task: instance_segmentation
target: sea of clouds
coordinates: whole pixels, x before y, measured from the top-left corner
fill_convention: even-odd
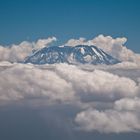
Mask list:
[[[31,53],[33,49],[37,49],[49,45],[54,41],[56,41],[56,37],[45,39],[41,39],[36,42],[23,42],[18,45],[4,46],[0,46],[0,106],[9,106],[12,104],[27,106],[31,108],[40,108],[44,107],[48,108],[60,106],[67,115],[61,117],[67,125],[67,127],[71,127],[75,131],[94,132],[107,133],[140,132],[140,58],[140,54],[135,53],[124,46],[124,43],[128,40],[125,38],[114,38],[107,36],[100,35],[90,40],[86,40],[85,38],[75,39],[71,39],[63,45],[73,46],[81,44],[94,45],[102,49],[106,52],[122,61],[121,63],[114,65],[82,65],[55,64],[51,65],[47,64],[43,65],[23,64],[21,62]],[[66,106],[70,106],[70,110],[64,111]],[[55,116],[59,115],[56,112]]]

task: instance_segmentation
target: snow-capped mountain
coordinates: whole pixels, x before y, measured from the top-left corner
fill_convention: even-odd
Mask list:
[[[111,64],[115,64],[121,62],[106,53],[102,50],[94,46],[80,45],[79,45],[74,47],[66,46],[61,47],[57,46],[45,47],[41,49],[35,50],[33,50],[32,54],[31,54],[26,58],[24,62],[26,63],[41,64],[46,64],[63,63],[75,64],[79,63],[86,64],[86,63],[91,64],[107,64],[107,65]]]

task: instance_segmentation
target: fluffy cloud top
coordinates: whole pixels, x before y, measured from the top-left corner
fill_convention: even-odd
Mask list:
[[[82,112],[78,113],[75,120],[79,125],[80,123],[80,129],[82,129],[88,131],[98,131],[102,133],[108,133],[113,132],[117,133],[124,132],[139,132],[140,130],[140,110],[139,112],[140,104],[140,99],[138,98],[124,98],[120,100],[118,100],[116,101],[112,109],[107,109],[103,111],[101,111],[91,108]]]
[[[35,48],[42,48],[46,46],[55,41],[57,41],[56,37],[50,37],[47,39],[39,39],[35,44]]]
[[[124,132],[136,132],[140,130],[140,123],[139,116],[136,114],[132,112],[121,112],[113,110],[97,111],[99,110],[90,109],[85,111],[84,111],[78,114],[75,120],[76,120],[76,122],[80,124],[80,129],[82,129],[88,131],[98,131],[102,133],[108,133],[113,132],[117,133]]]
[[[80,38],[78,39],[72,39],[68,40],[68,42],[64,45],[73,47],[75,46],[80,45],[88,45],[86,44],[87,42],[85,38]]]
[[[140,99],[138,98],[130,99],[132,98],[124,98],[115,102],[115,109],[118,110],[126,110],[139,111],[140,105]]]
[[[33,49],[38,49],[42,47],[47,46],[51,43],[57,40],[56,39],[55,37],[50,37],[47,39],[40,39],[36,42],[29,42],[25,41],[21,43],[18,45],[13,45],[5,47],[4,46],[0,46],[0,61],[18,62],[20,62],[24,60],[25,58],[26,57],[31,53]]]

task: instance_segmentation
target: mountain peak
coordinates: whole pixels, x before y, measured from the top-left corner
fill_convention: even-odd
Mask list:
[[[102,50],[95,46],[82,45],[78,45],[74,47],[68,46],[62,46],[64,47],[55,46],[45,47],[37,50],[33,50],[32,54],[31,54],[26,58],[24,62],[26,63],[41,64],[46,64],[63,63],[76,64],[80,63],[85,64],[96,64],[94,65],[101,64],[107,64],[107,65],[119,63],[120,61],[106,53]]]

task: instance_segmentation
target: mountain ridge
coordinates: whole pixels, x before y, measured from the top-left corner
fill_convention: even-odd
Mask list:
[[[95,64],[93,65],[101,64],[105,64],[109,65],[119,63],[120,61],[108,54],[101,49],[95,46],[82,45],[78,45],[74,47],[68,46],[59,47],[61,46],[55,46],[45,47],[37,50],[33,50],[31,54],[27,57],[25,58],[24,63],[28,63],[39,64],[48,64],[61,63],[76,64],[80,63],[85,64]]]

